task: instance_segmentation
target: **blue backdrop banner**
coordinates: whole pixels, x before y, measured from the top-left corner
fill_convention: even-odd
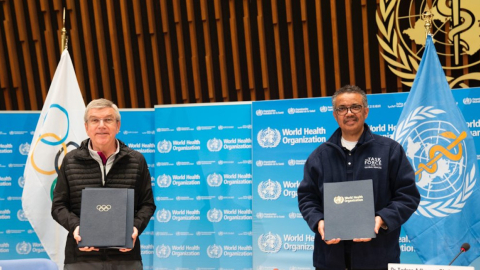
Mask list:
[[[252,185],[251,158],[252,152],[250,103],[224,103],[205,106],[172,106],[155,108],[156,174],[155,194],[157,206],[155,229],[155,269],[169,270],[178,269],[186,270],[217,269],[252,269],[252,245],[251,230],[252,218],[251,189]]]
[[[157,210],[149,226],[141,236],[144,269],[221,270],[237,270],[312,269],[313,235],[299,213],[297,206],[296,189],[303,176],[303,165],[310,152],[321,143],[327,140],[337,127],[332,114],[331,97],[306,99],[179,106],[158,106],[153,110],[121,110],[122,124],[118,138],[145,155],[151,173]],[[48,257],[23,213],[21,202],[24,166],[39,112],[18,113],[0,112],[0,215],[0,259],[41,258]],[[374,133],[392,137],[408,93],[368,95],[370,113],[367,122]],[[480,154],[480,89],[463,89],[451,91],[475,142],[476,151]],[[408,237],[402,232],[400,243],[402,263],[421,263]],[[480,268],[480,258],[470,265]]]

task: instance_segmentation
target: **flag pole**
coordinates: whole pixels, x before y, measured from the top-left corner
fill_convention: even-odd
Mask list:
[[[68,39],[67,32],[65,26],[65,7],[63,10],[63,26],[61,32],[61,52],[62,54],[64,50],[68,49]]]

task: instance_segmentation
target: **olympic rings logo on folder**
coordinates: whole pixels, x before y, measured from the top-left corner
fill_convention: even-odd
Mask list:
[[[111,205],[97,205],[96,207],[98,211],[103,212],[109,211],[111,209]]]

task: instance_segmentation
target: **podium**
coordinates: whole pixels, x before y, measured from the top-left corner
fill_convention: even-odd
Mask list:
[[[475,268],[471,266],[457,266],[449,265],[451,266],[443,265],[432,265],[412,264],[397,264],[389,263],[388,266],[388,270],[474,270]]]

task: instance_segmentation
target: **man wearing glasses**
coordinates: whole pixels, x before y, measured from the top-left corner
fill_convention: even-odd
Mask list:
[[[142,154],[131,149],[122,142],[115,138],[120,129],[121,120],[118,108],[114,103],[105,99],[97,99],[90,102],[86,109],[84,118],[86,131],[89,138],[82,142],[79,148],[68,153],[64,158],[59,172],[56,186],[54,190],[52,204],[52,217],[69,232],[66,243],[65,254],[65,270],[103,269],[115,269],[119,270],[134,269],[143,269],[141,258],[139,236],[147,226],[156,208],[154,202],[151,186],[151,179],[147,164]],[[81,239],[79,233],[81,197],[82,190],[87,187],[129,188],[135,191],[133,240],[134,244],[133,249],[101,249],[94,247],[87,247],[79,248],[77,244]]]
[[[304,169],[304,177],[298,189],[298,199],[300,211],[311,229],[315,234],[313,264],[317,270],[324,269],[332,270],[357,269],[387,269],[388,263],[400,263],[400,257],[399,238],[401,227],[416,210],[420,200],[420,196],[415,183],[415,177],[413,169],[406,157],[404,150],[397,142],[389,138],[373,134],[365,122],[369,112],[366,93],[358,87],[349,85],[341,88],[332,95],[333,115],[337,122],[339,127],[328,140],[312,152],[306,162]],[[375,225],[372,229],[376,234],[376,238],[359,238],[351,240],[333,239],[324,239],[325,225],[323,211],[323,184],[327,182],[339,182],[372,179],[374,195]],[[378,162],[373,166],[366,166],[366,161],[375,158]]]

